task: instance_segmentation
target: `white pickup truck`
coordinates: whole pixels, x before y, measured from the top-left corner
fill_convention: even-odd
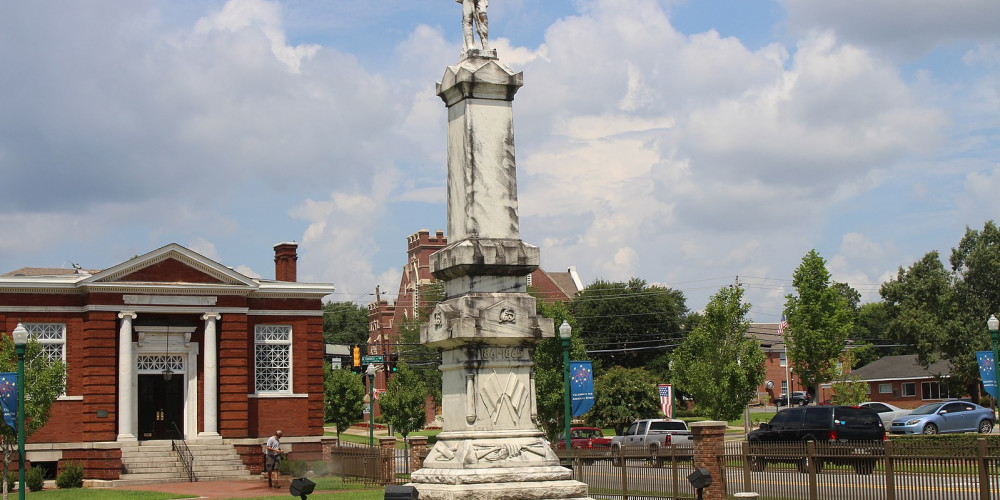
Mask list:
[[[693,437],[685,422],[681,420],[648,419],[634,421],[628,428],[623,435],[612,437],[610,445],[613,451],[617,451],[620,447],[644,447],[655,453],[659,448],[671,445],[688,448],[693,447]]]

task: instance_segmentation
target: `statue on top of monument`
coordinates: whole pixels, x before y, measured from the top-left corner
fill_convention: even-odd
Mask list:
[[[480,38],[483,51],[489,51],[488,36],[488,20],[486,10],[488,6],[488,0],[457,0],[455,1],[462,4],[463,16],[463,52],[467,52],[476,49],[473,31],[473,23]]]

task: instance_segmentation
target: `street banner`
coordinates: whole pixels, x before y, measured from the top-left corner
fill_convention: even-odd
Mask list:
[[[17,391],[17,384],[18,378],[16,372],[0,372],[0,407],[2,407],[3,416],[4,420],[10,427],[16,431]]]
[[[992,351],[977,351],[976,356],[978,363],[981,377],[984,388],[988,394],[996,400],[997,396],[996,377],[996,366]]]
[[[657,386],[660,398],[661,410],[666,418],[673,418],[673,396],[672,385],[668,384],[661,384]]]
[[[570,366],[571,408],[572,417],[577,417],[589,411],[594,406],[594,393],[592,367],[591,361],[571,361]]]

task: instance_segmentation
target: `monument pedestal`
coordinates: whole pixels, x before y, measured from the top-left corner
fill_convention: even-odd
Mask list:
[[[514,74],[491,53],[471,51],[457,65],[448,67],[437,92],[448,107],[448,229],[452,244],[430,256],[431,273],[444,282],[445,298],[432,312],[428,324],[421,326],[420,342],[441,351],[443,425],[437,441],[419,470],[412,472],[410,484],[416,487],[422,500],[587,499],[587,484],[572,480],[572,471],[561,466],[538,424],[533,356],[536,343],[554,336],[553,320],[536,315],[536,300],[527,293],[525,277],[539,266],[539,248],[519,240],[511,100],[522,83],[521,74]]]

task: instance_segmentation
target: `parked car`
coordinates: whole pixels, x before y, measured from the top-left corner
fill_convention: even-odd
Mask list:
[[[747,437],[750,453],[750,467],[754,470],[763,470],[768,462],[795,462],[801,472],[808,472],[809,464],[807,458],[779,453],[768,454],[768,450],[775,450],[771,443],[788,443],[815,442],[830,448],[838,445],[848,447],[845,453],[829,453],[839,457],[826,459],[826,463],[846,464],[853,465],[858,473],[871,474],[877,459],[863,457],[878,454],[885,437],[885,428],[877,413],[868,407],[832,405],[792,408],[779,411],[768,423],[761,423],[760,428],[749,433]],[[870,443],[866,445],[857,443],[865,441]],[[817,463],[818,470],[824,463]]]
[[[685,422],[681,420],[667,419],[642,419],[632,423],[623,435],[611,438],[610,448],[613,456],[620,454],[622,447],[646,448],[652,456],[657,457],[654,461],[657,466],[662,466],[664,457],[660,455],[665,447],[673,445],[677,447],[686,448],[685,453],[689,454],[693,448],[693,437]]]
[[[992,410],[970,402],[958,401],[946,401],[926,404],[912,411],[909,415],[894,419],[890,427],[890,432],[894,434],[932,434],[956,432],[972,432],[989,433],[995,424],[994,414]]]
[[[609,448],[611,440],[611,438],[603,435],[602,429],[595,427],[571,427],[570,434],[570,443],[572,449],[596,449]],[[559,439],[555,446],[558,449],[565,449],[565,444],[564,439]]]
[[[870,408],[877,412],[886,429],[889,429],[893,420],[900,417],[905,416],[910,414],[912,410],[906,409],[902,409],[890,404],[881,402],[865,402],[860,404],[860,406]]]
[[[807,405],[812,401],[812,397],[805,391],[793,391],[791,398],[791,406],[803,406]],[[781,394],[775,401],[775,406],[788,406],[788,398],[787,394]]]

